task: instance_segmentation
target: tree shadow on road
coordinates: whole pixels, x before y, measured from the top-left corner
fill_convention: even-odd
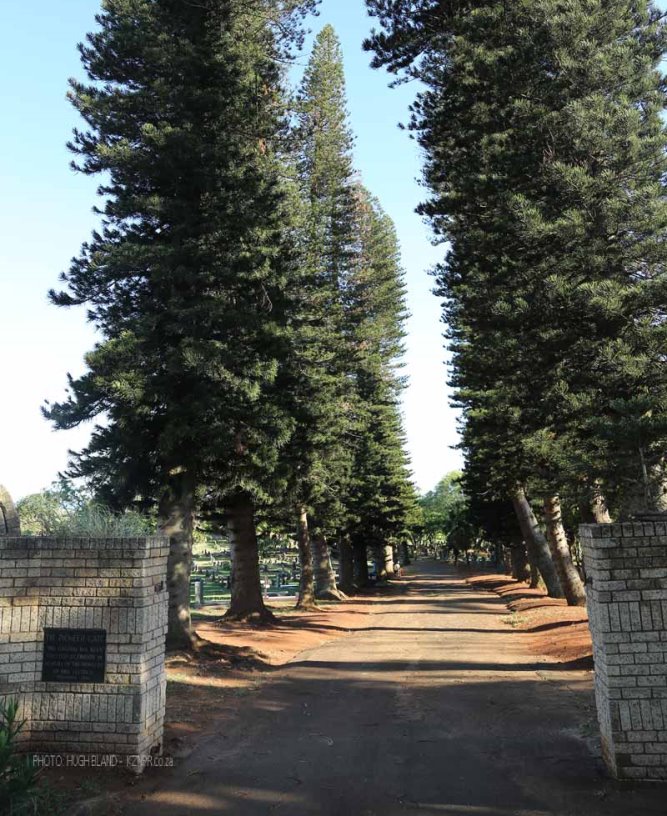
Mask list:
[[[213,733],[172,771],[152,769],[130,794],[124,816],[214,816],[271,816],[366,816],[407,816],[416,811],[433,816],[664,816],[664,790],[648,786],[618,785],[606,776],[595,741],[596,726],[590,682],[570,683],[563,675],[545,680],[505,673],[505,664],[491,664],[502,673],[495,680],[461,676],[453,683],[431,675],[414,684],[405,682],[405,662],[324,661],[297,661],[257,692],[237,701],[232,712],[212,726]],[[431,661],[426,672],[468,670],[468,662]],[[521,667],[527,672],[545,668],[544,664]]]

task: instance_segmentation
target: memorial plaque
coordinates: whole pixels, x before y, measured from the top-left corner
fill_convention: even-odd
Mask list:
[[[82,629],[44,628],[44,636],[42,681],[47,682],[74,683],[103,683],[105,679],[106,653],[106,629]]]

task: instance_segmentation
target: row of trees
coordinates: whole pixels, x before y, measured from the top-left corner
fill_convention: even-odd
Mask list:
[[[401,539],[414,499],[403,442],[398,400],[403,383],[399,369],[405,314],[403,278],[394,226],[354,173],[340,47],[329,25],[319,34],[299,92],[289,90],[285,73],[304,42],[303,23],[315,0],[203,0],[195,5],[172,0],[105,0],[96,30],[79,49],[89,82],[71,81],[70,99],[87,124],[71,141],[75,170],[101,177],[101,226],[61,278],[67,286],[50,297],[59,306],[85,305],[101,339],[86,357],[87,373],[70,381],[67,400],[45,407],[45,415],[60,429],[98,418],[88,447],[72,456],[69,475],[86,479],[97,498],[113,508],[157,512],[160,529],[169,536],[169,645],[192,645],[188,591],[195,519],[226,528],[234,561],[230,617],[269,619],[261,594],[255,524],[258,515],[276,530],[297,530],[302,570],[299,606],[312,606],[316,597],[341,597],[330,564],[328,543],[339,545],[343,589],[365,581],[367,547],[382,548]]]
[[[463,482],[474,518],[492,540],[502,540],[514,549],[516,572],[525,572],[524,541],[535,574],[539,571],[551,595],[564,594],[570,604],[584,603],[584,588],[569,553],[577,522],[606,521],[661,506],[665,489],[667,278],[665,274],[667,215],[664,185],[667,141],[661,112],[665,106],[665,82],[659,66],[665,52],[666,31],[662,13],[649,0],[533,0],[509,4],[495,0],[446,4],[436,0],[366,0],[379,26],[365,45],[375,53],[374,64],[422,83],[409,122],[425,154],[424,180],[430,194],[421,209],[441,242],[450,242],[446,259],[435,271],[453,363],[451,380],[462,416]],[[546,539],[534,512],[542,510]]]

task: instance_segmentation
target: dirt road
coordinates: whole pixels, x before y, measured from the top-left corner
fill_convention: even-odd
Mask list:
[[[127,816],[235,814],[241,816],[395,816],[417,812],[442,816],[664,816],[667,812],[667,787],[620,787],[606,778],[597,752],[591,674],[526,655],[507,620],[507,611],[500,598],[470,588],[452,569],[436,562],[419,561],[398,593],[375,605],[365,628],[302,654],[239,703],[235,715],[220,722],[218,733],[202,739],[193,753],[172,771],[153,771],[124,810]]]

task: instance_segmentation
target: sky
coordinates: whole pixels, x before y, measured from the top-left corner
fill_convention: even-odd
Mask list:
[[[66,98],[68,77],[83,77],[76,46],[93,27],[100,0],[32,0],[28,3],[0,3],[0,252],[0,481],[17,498],[47,487],[67,465],[68,451],[85,445],[91,426],[55,432],[40,413],[44,401],[62,399],[69,372],[75,377],[84,371],[84,355],[96,340],[83,308],[62,309],[49,304],[47,290],[58,287],[58,277],[98,222],[91,209],[96,202],[96,180],[72,172],[66,144],[79,119]],[[415,85],[409,84],[391,90],[387,73],[370,69],[370,57],[360,46],[372,27],[362,0],[323,0],[319,16],[309,22],[313,34],[330,22],[341,39],[346,71],[350,122],[356,135],[355,162],[363,180],[396,223],[408,285],[409,318],[405,369],[410,382],[404,396],[404,420],[415,481],[422,492],[432,488],[446,472],[460,467],[460,454],[451,447],[457,443],[456,416],[449,404],[439,302],[431,292],[433,282],[427,271],[444,255],[444,248],[432,245],[428,228],[413,211],[425,194],[419,183],[421,159],[418,147],[398,125],[406,120]],[[298,61],[305,65],[307,53]]]

